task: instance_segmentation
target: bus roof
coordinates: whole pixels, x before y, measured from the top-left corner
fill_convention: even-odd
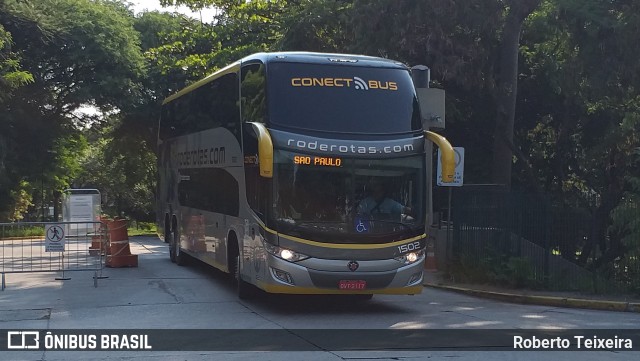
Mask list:
[[[245,62],[253,60],[260,60],[265,63],[276,62],[308,63],[317,64],[336,64],[360,66],[383,67],[407,69],[406,65],[400,62],[383,58],[363,55],[326,53],[306,52],[274,52],[272,53],[257,53],[244,58],[240,61]]]
[[[400,62],[383,58],[363,55],[344,54],[305,52],[273,52],[269,53],[257,53],[250,55],[227,66],[184,88],[163,100],[163,105],[206,84],[215,79],[232,72],[236,72],[239,68],[241,64],[256,61],[260,61],[266,64],[273,62],[282,62],[301,63],[334,65],[338,64],[346,66],[357,66],[400,69],[409,69],[406,65]]]

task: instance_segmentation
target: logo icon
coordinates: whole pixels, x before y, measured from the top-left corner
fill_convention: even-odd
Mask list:
[[[354,77],[353,80],[354,78],[355,89],[362,90],[369,90],[369,88],[367,84],[363,79],[358,77]]]
[[[39,338],[40,334],[39,331],[7,331],[7,349],[39,349]]]
[[[359,263],[356,261],[350,261],[347,266],[349,270],[353,272],[357,270],[359,267]]]

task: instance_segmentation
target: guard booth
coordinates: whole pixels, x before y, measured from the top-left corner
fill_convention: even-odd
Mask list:
[[[62,214],[63,222],[94,222],[100,220],[101,210],[101,193],[96,189],[68,189],[63,192],[63,205]],[[70,224],[65,233],[69,236],[84,236],[94,231],[90,223],[85,223],[86,227],[80,223]]]

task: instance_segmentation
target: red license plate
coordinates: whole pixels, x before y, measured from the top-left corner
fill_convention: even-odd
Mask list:
[[[340,280],[338,284],[340,290],[365,290],[366,288],[366,281],[362,280]]]

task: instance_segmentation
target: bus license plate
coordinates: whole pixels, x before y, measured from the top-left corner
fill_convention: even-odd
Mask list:
[[[366,289],[366,281],[362,280],[340,280],[339,283],[339,289],[342,290],[362,290]]]

